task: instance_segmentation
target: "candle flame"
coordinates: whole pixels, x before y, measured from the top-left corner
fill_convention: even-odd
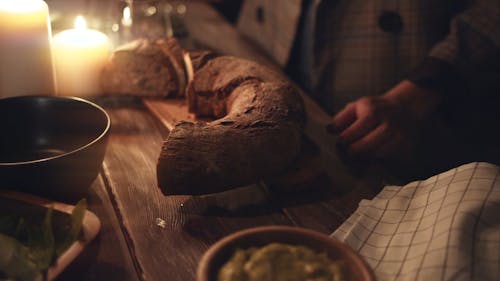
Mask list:
[[[128,6],[123,9],[123,16],[121,21],[122,23],[122,25],[130,27],[132,24],[131,12],[130,7],[129,8]]]
[[[129,20],[131,15],[130,9],[131,8],[127,6],[127,7],[124,8],[123,13],[123,18],[127,20]]]
[[[87,28],[87,24],[83,16],[80,15],[76,17],[75,22],[75,29],[85,29]]]

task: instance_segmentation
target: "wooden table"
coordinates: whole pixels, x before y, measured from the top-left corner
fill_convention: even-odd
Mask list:
[[[185,115],[185,109],[174,102],[142,100],[138,98],[107,98],[97,100],[106,110],[112,118],[111,135],[100,174],[90,188],[88,196],[89,208],[103,221],[100,234],[87,250],[59,279],[64,280],[158,280],[181,281],[194,280],[198,261],[207,248],[219,239],[233,232],[250,227],[266,225],[292,225],[304,227],[324,233],[331,233],[354,211],[361,199],[373,197],[379,186],[350,178],[351,183],[347,189],[343,184],[332,140],[322,127],[330,117],[309,99],[305,98],[308,115],[308,122],[305,133],[319,148],[320,156],[324,157],[330,175],[339,175],[339,181],[325,180],[324,176],[315,177],[308,185],[306,190],[290,194],[275,194],[270,202],[244,212],[204,214],[191,213],[181,210],[181,205],[189,196],[164,196],[157,187],[156,176],[156,163],[163,142],[173,121]],[[202,43],[210,47],[210,41],[222,35],[207,36],[211,30],[217,30],[227,38],[222,51],[266,63],[265,58],[254,46],[245,43],[233,28],[220,20],[217,14],[198,3],[188,9],[186,24],[191,34]]]
[[[163,140],[168,132],[157,114],[153,113],[141,99],[119,99],[102,102],[112,119],[112,127],[107,152],[100,174],[91,187],[88,196],[89,209],[99,217],[102,223],[101,232],[82,257],[61,276],[60,280],[177,280],[194,280],[197,264],[204,251],[217,240],[233,232],[250,227],[265,225],[293,225],[309,228],[325,233],[331,233],[353,212],[362,198],[371,198],[374,194],[375,190],[363,184],[356,185],[352,190],[342,191],[323,180],[312,181],[309,189],[298,193],[275,195],[280,197],[246,212],[210,214],[185,213],[180,206],[190,196],[163,196],[156,184],[156,163]]]

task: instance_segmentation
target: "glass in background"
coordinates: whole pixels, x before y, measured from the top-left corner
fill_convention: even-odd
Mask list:
[[[187,9],[186,1],[180,0],[70,0],[46,0],[49,8],[53,33],[63,30],[73,28],[75,19],[78,15],[82,15],[85,19],[89,28],[101,31],[108,35],[114,46],[123,44],[138,38],[146,38],[152,40],[167,37],[176,37],[180,39],[187,37],[188,33],[183,22]]]
[[[65,29],[70,29],[74,27],[75,18],[80,15],[84,17],[87,23],[88,28],[98,30],[107,33],[111,26],[110,21],[112,17],[112,9],[114,1],[82,0],[45,0],[49,7],[52,29],[54,34]]]
[[[114,23],[111,29],[116,33],[120,44],[128,42],[138,38],[144,38],[152,40],[167,37],[173,37],[182,38],[188,35],[183,23],[184,16],[187,11],[187,7],[184,1],[147,0],[121,0],[117,2],[114,13]]]

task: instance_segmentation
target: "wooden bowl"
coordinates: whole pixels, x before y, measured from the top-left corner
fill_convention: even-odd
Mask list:
[[[78,98],[46,96],[20,96],[0,99],[0,189],[12,189],[34,193],[60,199],[78,199],[85,196],[87,189],[96,177],[101,166],[106,148],[111,123],[108,115],[102,108],[91,102]]]
[[[244,230],[237,232],[226,237],[217,242],[209,248],[201,258],[197,271],[197,281],[216,281],[218,272],[224,263],[227,262],[237,248],[245,249],[252,247],[260,247],[268,244],[272,242],[277,242],[295,245],[303,245],[317,252],[325,253],[333,260],[343,260],[345,263],[345,269],[352,281],[376,281],[372,271],[358,254],[357,254],[345,244],[324,234],[304,228],[287,226],[264,226]]]

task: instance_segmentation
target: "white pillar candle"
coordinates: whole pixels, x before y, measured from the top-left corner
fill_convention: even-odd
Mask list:
[[[0,0],[0,97],[26,95],[50,95],[55,94],[55,90],[54,75],[50,43],[51,35],[48,7],[44,1],[38,0]]]
[[[55,35],[53,39],[54,62],[55,62],[58,91],[59,95],[65,95],[85,97],[99,95],[101,92],[99,81],[102,69],[108,58],[111,48],[110,41],[106,35],[96,30],[87,29],[85,21],[80,15],[75,21],[75,29],[65,30]]]

